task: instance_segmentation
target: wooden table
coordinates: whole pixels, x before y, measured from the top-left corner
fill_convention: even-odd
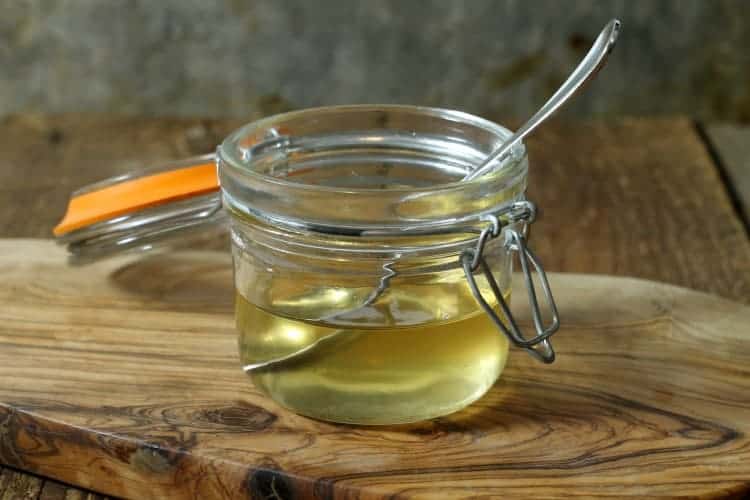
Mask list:
[[[686,118],[624,119],[611,122],[551,123],[529,141],[532,171],[529,195],[542,209],[542,216],[534,227],[533,245],[548,270],[635,276],[693,288],[742,302],[750,302],[750,243],[747,236],[745,187],[750,173],[735,129],[723,127],[702,129]],[[4,202],[0,218],[0,237],[46,237],[62,212],[70,192],[81,185],[135,168],[147,160],[175,158],[211,151],[218,140],[240,123],[226,120],[127,118],[64,115],[54,117],[23,115],[9,117],[0,122],[0,196]],[[19,471],[0,467],[0,499],[20,497],[50,499],[100,497],[93,494]]]

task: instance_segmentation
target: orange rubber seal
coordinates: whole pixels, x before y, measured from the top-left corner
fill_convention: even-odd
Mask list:
[[[219,185],[215,164],[211,162],[187,167],[128,180],[93,191],[84,193],[71,198],[64,217],[53,230],[54,236],[60,236],[89,225],[139,210],[219,190]]]

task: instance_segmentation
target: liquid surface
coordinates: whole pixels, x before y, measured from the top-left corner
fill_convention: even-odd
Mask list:
[[[401,304],[410,302],[424,320],[419,325],[355,328],[302,321],[271,313],[254,305],[237,293],[236,312],[241,359],[246,372],[257,386],[279,403],[298,413],[319,419],[360,424],[386,424],[411,422],[447,414],[459,410],[482,396],[494,383],[505,366],[509,343],[484,313],[477,309],[470,314],[445,319],[443,300],[455,304],[457,294],[470,293],[467,288],[445,287],[435,284],[416,297],[398,297]],[[315,308],[315,294],[305,293],[305,309]],[[321,302],[329,301],[330,290],[321,289]],[[294,296],[285,299],[286,311]],[[470,295],[460,299],[474,300]]]

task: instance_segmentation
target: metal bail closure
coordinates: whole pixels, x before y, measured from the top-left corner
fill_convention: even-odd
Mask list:
[[[498,328],[517,346],[523,348],[536,358],[545,363],[552,363],[556,357],[549,338],[559,329],[559,316],[546,275],[540,263],[526,245],[525,230],[535,217],[535,206],[529,201],[520,201],[512,206],[508,217],[502,220],[493,215],[488,218],[491,225],[483,230],[479,236],[476,248],[465,250],[460,257],[462,266],[474,297],[482,308],[490,317]],[[503,228],[518,222],[523,223],[524,229],[522,233],[511,227],[506,227],[506,245],[511,252],[517,252],[525,280],[536,335],[527,340],[518,326],[488,265],[482,255],[487,240],[499,236]],[[505,323],[483,296],[477,284],[474,273],[480,266],[507,323]],[[533,266],[539,277],[542,289],[552,314],[552,322],[545,329],[529,262]]]

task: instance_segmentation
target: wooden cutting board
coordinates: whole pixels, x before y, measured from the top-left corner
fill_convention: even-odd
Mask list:
[[[121,258],[86,267],[68,268],[62,250],[45,240],[0,240],[0,462],[110,494],[139,498],[346,498],[498,496],[523,498],[685,496],[712,498],[747,494],[750,483],[750,308],[708,295],[642,280],[556,273],[551,278],[564,325],[554,339],[559,359],[551,366],[542,366],[520,351],[513,352],[506,373],[485,398],[456,415],[418,424],[377,428],[327,424],[291,414],[256,392],[239,367],[232,314],[231,268],[227,252],[185,252],[147,258]],[[521,299],[514,301],[519,315],[526,316]]]

